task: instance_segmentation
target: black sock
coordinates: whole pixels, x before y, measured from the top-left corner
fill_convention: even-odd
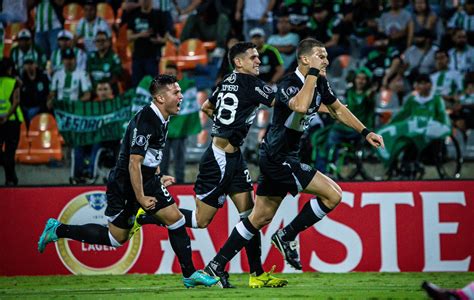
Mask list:
[[[137,223],[141,224],[139,225],[154,224],[160,226],[165,226],[165,224],[161,222],[161,221],[150,214],[143,214],[142,216],[141,214],[137,220]]]
[[[247,256],[249,265],[250,272],[251,274],[255,273],[257,277],[263,273],[265,273],[264,272],[261,261],[261,237],[260,232],[257,232],[251,240],[245,246]],[[245,219],[241,219],[242,222]]]
[[[178,210],[184,215],[186,223],[185,222],[186,227],[191,228],[193,228],[192,220],[193,210],[183,209],[182,208]]]
[[[243,221],[239,222],[233,230],[231,234],[224,245],[217,254],[214,259],[223,269],[227,263],[246,245],[247,245],[252,238],[259,232],[250,222],[248,218],[245,218]],[[245,236],[245,237],[240,234],[239,229]]]
[[[312,199],[305,204],[303,208],[295,218],[290,224],[283,228],[284,233],[283,240],[288,241],[293,241],[298,233],[313,225],[322,219],[322,217],[331,211],[330,209],[325,206],[319,198],[317,199]],[[313,204],[319,206],[320,212],[320,216],[318,217],[313,210],[311,203],[313,200],[318,202]]]
[[[111,242],[109,236],[109,231],[107,227],[97,224],[74,225],[62,224],[56,228],[56,233],[59,238],[68,238],[90,244],[95,244],[106,245],[111,246]]]
[[[154,215],[148,214],[142,214],[137,220],[137,222],[141,225],[151,224],[155,224],[159,226],[165,226],[165,224],[158,219],[153,216]],[[184,215],[186,223],[186,227],[193,228],[192,225],[192,218],[193,210],[183,209],[179,209],[182,214]]]
[[[192,252],[190,243],[190,239],[184,225],[174,229],[168,229],[169,237],[170,242],[173,249],[178,258],[181,268],[183,276],[186,278],[190,277],[196,270],[193,263],[192,256]]]

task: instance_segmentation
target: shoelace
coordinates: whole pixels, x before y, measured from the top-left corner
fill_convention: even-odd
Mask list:
[[[266,273],[269,275],[274,272],[274,271],[276,267],[276,265],[271,266],[273,267]]]

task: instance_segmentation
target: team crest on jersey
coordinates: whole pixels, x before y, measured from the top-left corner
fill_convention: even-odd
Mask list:
[[[268,94],[271,94],[273,92],[273,88],[269,85],[264,85],[263,87],[263,91]]]
[[[299,90],[300,89],[294,86],[291,86],[287,88],[286,93],[286,94],[290,95],[294,95],[298,93]]]
[[[147,141],[146,137],[142,135],[138,135],[136,138],[136,144],[139,146],[143,146],[145,145]]]
[[[228,82],[232,84],[235,83],[236,79],[236,73],[233,73],[225,79],[224,82]]]

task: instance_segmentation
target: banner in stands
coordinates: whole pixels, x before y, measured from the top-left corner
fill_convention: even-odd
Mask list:
[[[389,272],[474,271],[473,255],[474,251],[474,181],[424,181],[420,182],[378,182],[340,183],[344,191],[343,201],[337,209],[316,225],[308,229],[298,236],[300,246],[299,250],[304,272],[338,272],[361,271]],[[130,241],[120,248],[98,245],[92,245],[70,240],[61,240],[57,243],[48,245],[43,255],[37,252],[37,241],[49,216],[71,224],[97,223],[106,225],[106,219],[103,214],[106,204],[105,187],[43,187],[39,188],[0,188],[0,221],[2,248],[0,259],[0,276],[25,275],[131,273],[179,273],[180,269],[175,255],[167,238],[167,229],[153,225],[145,225]],[[197,268],[203,268],[223,244],[239,218],[236,208],[228,201],[207,229],[190,229],[194,261]],[[270,244],[270,237],[278,228],[289,223],[310,197],[304,193],[295,197],[288,196],[283,202],[272,223],[262,231],[262,258],[265,270],[276,264],[278,272],[296,272],[283,261],[281,254]],[[169,190],[182,208],[195,208],[192,185],[171,186]],[[229,266],[230,272],[247,272],[248,268],[245,252],[234,257]]]
[[[68,145],[75,146],[95,144],[104,141],[119,140],[123,137],[124,130],[130,119],[131,114],[132,102],[135,97],[135,92],[132,90],[113,99],[99,102],[91,101],[84,102],[80,101],[59,101],[55,102],[55,108],[54,112],[56,120],[58,124],[58,129]]]

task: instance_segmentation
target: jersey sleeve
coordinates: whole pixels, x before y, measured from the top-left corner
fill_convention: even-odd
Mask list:
[[[148,143],[154,131],[152,125],[147,121],[146,112],[142,111],[141,115],[137,117],[134,121],[130,123],[131,128],[130,129],[130,140],[128,141],[130,144],[130,154],[134,154],[139,155],[145,157],[146,152],[148,147]]]
[[[332,104],[333,103],[337,100],[337,97],[333,91],[326,77],[321,76],[318,80],[317,85],[317,89],[321,96],[321,100],[323,104],[328,105]]]
[[[295,84],[288,80],[282,80],[278,85],[275,99],[278,101],[282,103],[286,106],[290,105],[289,104],[290,99],[296,95],[299,91],[299,87],[295,85]]]
[[[261,80],[255,77],[253,81],[250,86],[254,86],[251,97],[258,103],[256,104],[263,104],[269,107],[270,107],[272,103],[275,98],[275,92],[274,92],[272,87]]]

